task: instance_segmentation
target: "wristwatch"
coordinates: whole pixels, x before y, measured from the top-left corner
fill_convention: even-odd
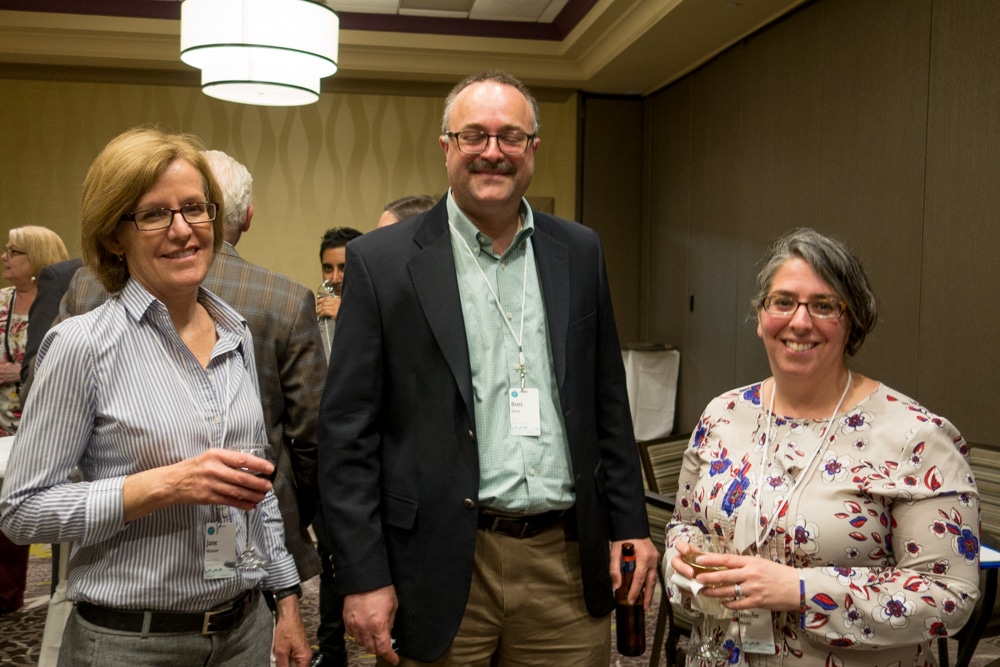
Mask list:
[[[301,599],[303,591],[300,584],[296,584],[296,585],[283,589],[271,592],[274,602],[277,602],[291,595],[296,595],[297,598]]]

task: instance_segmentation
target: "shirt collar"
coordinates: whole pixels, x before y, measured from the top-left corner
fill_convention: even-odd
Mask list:
[[[129,278],[124,289],[120,292],[119,297],[126,312],[137,321],[141,320],[146,313],[152,311],[163,317],[169,317],[166,306],[152,295],[136,278]],[[221,335],[225,333],[241,338],[243,330],[247,327],[245,319],[217,296],[200,286],[198,300],[206,309],[216,323]]]
[[[460,208],[454,200],[449,189],[447,200],[448,219],[451,226],[466,243],[471,248],[479,247],[482,252],[493,253],[492,246],[493,240],[477,228]],[[522,197],[519,212],[522,218],[522,227],[517,233],[507,252],[519,246],[522,240],[532,235],[534,230],[534,224],[532,210],[526,199]]]

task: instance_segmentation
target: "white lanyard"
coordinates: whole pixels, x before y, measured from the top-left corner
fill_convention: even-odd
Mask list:
[[[524,318],[526,299],[526,278],[528,261],[527,254],[527,245],[525,244],[524,251],[525,255],[522,282],[522,299],[519,332],[515,332],[502,307],[498,296],[471,248],[449,220],[449,225],[453,233],[457,235],[468,252],[491,294],[500,316],[513,338],[518,347],[519,362],[517,369],[520,374],[521,389],[524,390],[526,373],[525,358],[522,346]]]
[[[827,436],[830,426],[842,407],[852,383],[852,374],[848,369],[848,377],[846,385],[839,401],[823,429],[821,436],[822,440],[803,469],[799,478],[768,520],[762,524],[761,508],[763,503],[763,492],[766,487],[765,468],[769,451],[771,428],[771,418],[774,412],[776,389],[776,380],[773,385],[768,411],[765,416],[767,420],[764,437],[760,468],[758,474],[758,499],[755,503],[757,526],[762,526],[756,540],[757,551],[759,552],[773,522],[786,511],[790,501],[802,483],[812,475],[812,467],[821,451],[825,450],[827,445]]]

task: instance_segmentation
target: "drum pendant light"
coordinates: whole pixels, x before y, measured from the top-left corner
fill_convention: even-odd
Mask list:
[[[309,0],[181,0],[181,61],[202,70],[202,89],[208,96],[239,103],[273,106],[293,106],[313,103],[319,99],[321,78],[333,75],[337,70],[339,18],[333,10],[320,2]]]

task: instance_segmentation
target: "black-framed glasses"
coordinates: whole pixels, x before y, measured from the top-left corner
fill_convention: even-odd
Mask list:
[[[810,316],[817,319],[839,319],[846,310],[846,303],[837,296],[818,296],[806,301],[799,301],[788,294],[773,294],[764,298],[762,304],[765,311],[772,315],[780,317],[792,317],[797,311],[800,306],[805,305]]]
[[[471,154],[480,154],[485,151],[491,138],[495,138],[501,152],[507,155],[519,155],[525,153],[530,143],[538,135],[516,130],[507,131],[496,134],[489,134],[480,130],[464,130],[457,132],[446,132],[445,135],[456,140],[459,150],[464,153]]]
[[[171,227],[175,214],[180,213],[187,224],[201,224],[211,222],[216,218],[218,206],[211,202],[195,202],[186,204],[178,209],[164,208],[155,208],[124,214],[121,220],[131,220],[139,231],[154,231]]]
[[[27,252],[18,249],[8,244],[5,246],[4,253],[10,258],[20,255],[27,255]]]

